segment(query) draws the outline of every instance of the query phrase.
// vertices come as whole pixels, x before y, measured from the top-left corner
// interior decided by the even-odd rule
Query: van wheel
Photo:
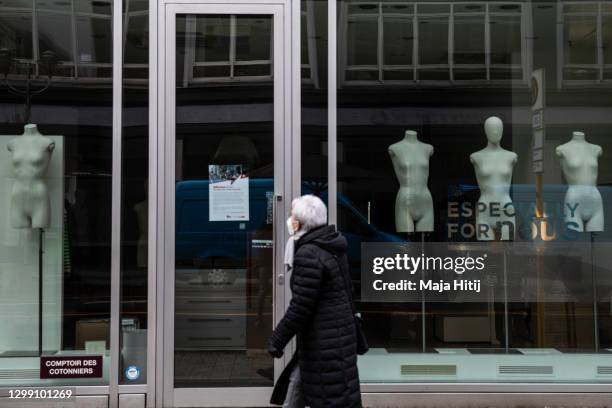
[[[223,285],[232,284],[236,277],[234,271],[230,269],[215,268],[209,271],[207,279],[209,284],[216,285]]]

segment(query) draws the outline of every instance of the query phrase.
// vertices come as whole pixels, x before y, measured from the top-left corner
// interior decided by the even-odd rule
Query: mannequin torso
[[[10,214],[12,228],[45,228],[49,226],[50,208],[48,190],[44,178],[55,146],[53,141],[39,133],[36,125],[28,124],[22,136],[11,140],[8,144],[8,149],[12,157],[12,162],[15,179],[11,193],[11,207]]]
[[[480,190],[480,195],[477,206],[476,219],[477,239],[482,240],[495,240],[495,231],[501,227],[501,239],[506,240],[511,238],[510,229],[514,230],[515,222],[514,211],[509,193],[514,165],[516,164],[518,157],[516,153],[503,149],[500,144],[503,128],[503,123],[499,118],[491,117],[485,123],[485,132],[489,143],[485,148],[470,155],[470,160],[473,165]]]
[[[396,199],[395,211],[397,232],[429,231],[433,231],[433,206],[431,194],[427,186],[429,169],[429,159],[433,153],[433,146],[419,141],[415,131],[406,131],[404,139],[392,145],[388,149],[400,187]]]
[[[601,146],[587,142],[583,132],[573,132],[572,139],[568,142],[556,148],[556,153],[560,160],[563,174],[568,184],[568,189],[566,193],[564,206],[566,222],[571,223],[571,228],[580,231],[604,231],[604,218],[602,197],[597,187],[598,159],[603,153]]]

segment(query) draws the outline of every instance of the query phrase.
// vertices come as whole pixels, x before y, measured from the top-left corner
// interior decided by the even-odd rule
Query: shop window
[[[611,365],[612,335],[610,252],[612,237],[612,166],[606,156],[612,153],[611,126],[612,87],[592,86],[600,77],[612,79],[609,50],[612,1],[557,2],[543,1],[363,1],[338,0],[337,181],[337,225],[348,241],[347,253],[366,333],[372,350],[359,358],[360,380],[369,383],[487,382],[578,383],[610,383],[611,379],[601,374]],[[450,291],[437,297],[411,296],[410,290],[400,287],[403,279],[411,280],[407,269],[389,279],[394,266],[375,273],[367,251],[383,259],[382,248],[392,248],[395,255],[407,248],[412,256],[430,255],[433,247],[447,251],[485,248],[490,259],[482,285],[509,290],[479,299],[471,293],[458,299]],[[485,223],[476,212],[479,204],[498,214],[493,196],[511,201],[499,226]],[[376,279],[400,284],[376,297],[366,290]],[[568,89],[557,85],[560,72],[581,80]],[[501,146],[504,155],[483,160],[483,154]],[[507,252],[505,257],[493,259],[496,250],[511,247],[524,252]],[[532,94],[545,95],[545,103],[533,105]],[[568,210],[568,205],[585,208],[584,216]],[[542,109],[543,122],[533,122],[533,115]],[[426,280],[444,276],[423,272]],[[496,142],[491,129],[503,138]]]
[[[563,40],[563,47],[559,51],[562,56],[563,65],[560,69],[560,74],[566,84],[609,82],[612,78],[612,25],[612,9],[608,2],[564,2],[562,10],[562,24],[559,29],[559,35]]]
[[[113,152],[111,71],[112,67],[111,2],[106,0],[89,1],[6,0],[0,3],[0,150],[0,299],[0,386],[7,387],[105,385],[109,384],[110,348],[111,217]],[[79,370],[45,370],[40,358],[64,360],[78,356]]]
[[[343,42],[339,55],[343,73],[342,84],[408,83],[424,81],[443,82],[460,82],[515,80],[524,81],[527,61],[522,58],[524,36],[524,5],[520,3],[465,3],[371,2],[346,1],[340,9],[340,24],[344,27],[339,36]]]

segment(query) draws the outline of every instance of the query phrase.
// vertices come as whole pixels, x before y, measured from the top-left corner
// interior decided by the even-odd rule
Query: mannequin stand
[[[596,274],[596,270],[594,262],[593,250],[594,240],[594,232],[589,232],[591,244],[590,247],[592,278],[593,302],[593,312],[594,334],[594,349],[596,353],[600,351],[599,343],[598,320],[598,304],[597,293]]]
[[[42,340],[43,326],[43,280],[42,276],[43,268],[43,241],[44,229],[40,228],[39,231],[38,271],[38,334],[38,355],[41,356],[43,355],[43,344]]]
[[[426,305],[424,291],[421,291],[421,304],[422,326],[422,352],[425,353],[426,351]],[[424,232],[420,232],[421,240],[421,249],[424,254],[425,249],[424,244]],[[421,280],[424,280],[424,272],[421,267]]]

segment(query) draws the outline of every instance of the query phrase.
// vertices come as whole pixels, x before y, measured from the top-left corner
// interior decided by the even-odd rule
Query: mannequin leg
[[[421,232],[429,232],[434,230],[434,218],[433,209],[428,209],[423,215],[416,223],[416,231]]]
[[[15,195],[11,197],[10,210],[10,225],[14,228],[19,229],[30,228],[31,224],[30,219],[26,213],[24,206],[25,203],[21,196]]]
[[[396,201],[396,209],[395,213],[396,227],[396,232],[414,232],[414,221],[407,206],[402,205],[400,197]]]
[[[44,201],[38,203],[34,206],[34,210],[31,217],[32,219],[32,228],[37,228],[44,229],[49,227],[50,211],[49,207],[49,203]]]
[[[586,223],[584,230],[590,232],[597,232],[604,231],[604,212],[602,207],[600,207]]]

